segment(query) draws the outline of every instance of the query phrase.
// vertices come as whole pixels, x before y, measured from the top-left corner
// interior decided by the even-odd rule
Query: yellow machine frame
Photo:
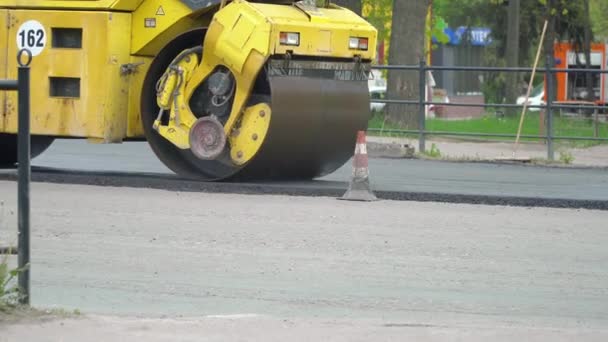
[[[243,0],[232,1],[219,11],[214,7],[193,10],[180,0],[91,0],[87,1],[3,0],[0,4],[0,27],[0,65],[7,65],[1,78],[16,78],[16,60],[17,48],[14,43],[20,24],[35,18],[46,28],[47,46],[32,62],[32,134],[58,136],[81,137],[104,143],[116,143],[127,139],[145,137],[139,109],[145,75],[155,55],[177,35],[192,29],[206,28],[202,63],[194,53],[188,60],[177,65],[187,82],[177,85],[178,72],[168,73],[158,103],[162,109],[171,112],[169,125],[154,124],[159,133],[181,149],[189,148],[188,132],[196,120],[186,103],[196,88],[219,64],[228,67],[236,77],[237,87],[232,111],[223,129],[232,146],[231,157],[236,164],[244,163],[253,156],[264,140],[271,114],[268,104],[245,107],[253,82],[269,56],[287,54],[352,59],[355,55],[364,60],[374,60],[377,32],[373,27],[354,13],[336,6],[329,8],[309,8],[248,2]],[[1,113],[0,132],[15,133],[17,129],[16,94],[0,92]],[[81,46],[76,48],[57,45],[55,38],[65,29],[82,30]],[[299,32],[300,46],[281,46],[279,39],[280,32]],[[367,37],[370,49],[357,51],[348,48],[349,37]],[[62,91],[62,84],[72,85],[73,93]],[[178,90],[179,97],[172,96]]]

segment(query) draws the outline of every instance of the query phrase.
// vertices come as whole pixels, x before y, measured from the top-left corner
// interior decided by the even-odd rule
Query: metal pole
[[[30,70],[29,65],[31,61],[31,54],[27,50],[28,56],[27,63],[23,63],[21,59],[24,51],[19,51],[18,60],[19,64],[18,73],[18,179],[18,266],[21,271],[18,276],[18,285],[23,292],[20,300],[21,304],[30,305],[30,275],[29,271],[30,255],[30,180],[31,176],[30,161]]]
[[[419,129],[419,152],[421,153],[425,152],[425,133],[424,133],[426,125],[425,124],[426,114],[425,116],[426,88],[426,76],[425,78],[426,63],[424,58],[420,60],[419,67],[419,115],[418,119]]]
[[[599,133],[598,116],[598,110],[596,109],[594,109],[593,119],[594,133],[594,138],[598,138],[599,137]]]
[[[547,156],[548,160],[554,160],[553,133],[553,116],[552,105],[554,101],[554,89],[553,70],[552,72],[553,64],[553,56],[547,54],[546,59],[546,66],[547,94],[546,113],[547,123],[546,127],[547,131]]]
[[[0,79],[0,90],[16,90],[17,88],[18,83],[16,80],[12,80]]]

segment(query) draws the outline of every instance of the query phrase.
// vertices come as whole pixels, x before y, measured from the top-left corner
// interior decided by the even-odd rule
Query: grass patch
[[[19,273],[23,271],[23,269],[15,268],[11,269],[8,264],[8,255],[2,255],[0,258],[0,312],[7,313],[19,306],[19,301],[21,298],[21,293],[17,285],[14,283]]]
[[[7,313],[17,307],[20,299],[20,292],[18,288],[15,284],[15,281],[20,271],[19,269],[10,267],[8,262],[9,254],[0,254],[0,313]],[[3,229],[4,213],[4,202],[0,200],[0,229]]]
[[[519,115],[514,117],[498,117],[492,114],[488,114],[480,118],[457,120],[448,120],[435,118],[426,120],[426,129],[430,131],[497,134],[517,134],[520,119]],[[554,136],[569,136],[594,137],[594,127],[591,119],[587,119],[564,117],[555,115],[553,122],[553,128]],[[529,112],[524,119],[521,135],[533,135],[537,136],[542,134],[541,129],[540,117],[538,112]],[[369,128],[390,130],[401,129],[401,127],[385,122],[383,115],[376,113],[369,122]],[[585,147],[604,143],[608,142],[584,141],[570,141],[568,145]],[[599,122],[598,125],[599,137],[603,137],[608,138],[608,124]],[[515,138],[493,137],[476,137],[479,139],[494,141],[511,141]],[[383,133],[377,132],[372,133],[387,136],[403,136],[416,137],[416,134]],[[522,138],[521,141],[540,141],[540,139],[528,138]],[[475,137],[466,137],[470,139]]]
[[[570,164],[574,161],[574,157],[571,152],[565,151],[559,151],[559,160],[565,164],[569,165]]]
[[[368,122],[368,128],[372,129],[389,130],[397,130],[403,128],[398,125],[392,124],[385,121],[385,116],[380,113],[376,112]],[[408,136],[415,137],[415,134],[405,134],[385,132],[370,132],[369,135],[392,136]]]
[[[433,143],[431,146],[430,150],[426,151],[423,152],[424,155],[431,158],[441,158],[441,152],[437,146]]]

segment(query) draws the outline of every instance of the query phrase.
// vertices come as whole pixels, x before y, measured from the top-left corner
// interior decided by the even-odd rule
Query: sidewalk
[[[219,341],[261,341],[266,342],[277,341],[349,341],[402,341],[407,340],[432,342],[462,340],[474,342],[480,341],[514,341],[518,340],[537,341],[604,341],[608,336],[608,332],[601,328],[554,327],[511,324],[497,324],[490,319],[474,319],[470,322],[446,323],[414,319],[403,321],[386,321],[358,319],[329,320],[298,318],[280,318],[255,315],[212,316],[196,318],[162,318],[89,315],[84,317],[34,320],[4,325],[0,321],[0,342],[19,341],[53,342],[134,341],[156,342],[167,341]]]
[[[493,161],[497,158],[512,157],[515,146],[514,142],[478,142],[434,137],[426,140],[426,148],[429,152],[433,143],[441,154],[440,159],[482,161]],[[568,165],[590,167],[608,167],[608,145],[599,145],[587,148],[564,148],[555,143],[554,148],[554,157],[556,162],[560,162],[560,156],[570,157],[571,161]],[[373,145],[382,146],[383,152],[390,148],[395,156],[397,147],[407,145],[414,148],[416,153],[418,152],[418,139],[370,136],[366,139],[372,146],[369,153],[371,157],[386,155],[378,151],[378,147],[374,148]],[[547,146],[543,143],[535,143],[525,142],[520,143],[516,154],[517,158],[525,157],[537,160],[547,160]],[[567,166],[562,161],[562,165]]]

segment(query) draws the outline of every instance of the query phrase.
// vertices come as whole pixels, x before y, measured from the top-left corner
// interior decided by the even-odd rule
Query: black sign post
[[[30,259],[30,181],[31,177],[30,156],[30,65],[32,58],[32,53],[26,49],[21,49],[18,53],[17,57],[18,67],[18,80],[0,80],[0,90],[18,91],[18,245],[17,249],[18,255],[18,267],[20,271],[18,274],[18,285],[22,293],[20,300],[21,304],[30,305],[30,275],[29,271]]]
[[[19,66],[18,71],[18,175],[18,226],[19,230],[18,243],[18,266],[21,270],[18,276],[18,285],[23,292],[20,303],[30,305],[30,274],[29,270],[30,258],[30,179],[31,179],[30,152],[30,70],[29,66],[32,60],[32,55],[29,50],[21,50],[17,57]],[[28,55],[25,63],[23,59],[24,52]]]

